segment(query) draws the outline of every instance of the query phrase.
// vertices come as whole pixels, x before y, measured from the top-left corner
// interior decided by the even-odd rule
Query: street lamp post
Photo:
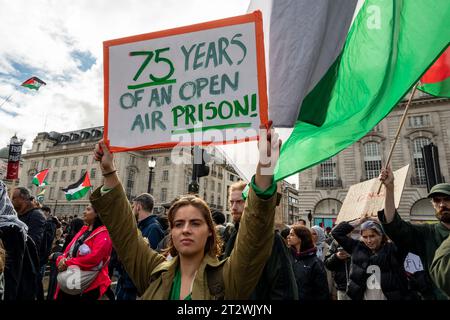
[[[147,192],[150,193],[151,193],[151,186],[153,170],[155,168],[156,164],[156,160],[152,157],[151,158],[148,162],[149,172],[148,188]]]

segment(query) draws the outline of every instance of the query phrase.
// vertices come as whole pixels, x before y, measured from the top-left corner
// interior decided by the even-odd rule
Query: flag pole
[[[417,82],[414,86],[410,97],[405,108],[405,109],[395,136],[394,141],[392,144],[385,167],[388,167],[392,156],[393,155],[393,151],[397,142],[401,129],[402,128],[404,123],[410,106],[414,95],[419,84],[419,82]],[[377,192],[377,196],[380,193],[383,183],[380,183],[380,185]]]

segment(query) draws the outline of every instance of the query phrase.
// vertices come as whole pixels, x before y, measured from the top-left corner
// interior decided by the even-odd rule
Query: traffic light
[[[194,150],[193,175],[195,181],[196,179],[197,178],[203,177],[209,175],[210,169],[206,162],[208,162],[210,157],[208,153],[204,150],[196,146],[195,145]]]

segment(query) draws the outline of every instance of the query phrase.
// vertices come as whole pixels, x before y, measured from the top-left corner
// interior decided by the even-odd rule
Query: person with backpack
[[[153,213],[154,201],[153,196],[147,193],[143,193],[134,199],[132,205],[132,211],[137,221],[137,225],[143,237],[147,239],[151,248],[156,250],[158,244],[164,237],[163,227],[161,226],[159,217]],[[136,300],[137,296],[137,290],[132,280],[131,280],[122,264],[119,264],[118,268],[119,276],[116,289],[116,300]]]
[[[95,146],[94,157],[99,163],[104,177],[104,184],[91,195],[91,201],[98,211],[109,231],[119,256],[143,299],[148,300],[179,300],[248,299],[262,273],[265,264],[270,255],[270,251],[273,241],[274,218],[277,198],[276,187],[273,177],[273,171],[277,161],[281,143],[269,124],[269,128],[261,134],[268,140],[259,143],[260,158],[271,159],[270,164],[259,162],[255,176],[252,180],[235,247],[230,257],[222,261],[217,260],[220,253],[220,240],[215,230],[209,207],[203,199],[193,196],[184,196],[171,207],[168,214],[171,236],[169,251],[173,259],[169,261],[162,255],[150,249],[138,231],[136,223],[131,216],[131,208],[116,172],[113,155],[102,140]]]

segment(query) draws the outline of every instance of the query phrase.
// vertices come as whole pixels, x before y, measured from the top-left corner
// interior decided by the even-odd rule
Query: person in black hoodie
[[[407,279],[403,264],[407,253],[396,247],[394,243],[389,242],[380,224],[379,223],[365,216],[351,222],[342,222],[332,230],[332,235],[337,242],[351,255],[351,263],[347,295],[353,300],[405,300],[412,299],[413,295],[408,289]],[[360,226],[361,240],[355,240],[348,236],[354,229]]]
[[[306,226],[296,225],[291,228],[288,238],[288,245],[290,246],[292,257],[292,264],[298,289],[298,294],[299,300],[307,301],[308,300],[329,300],[330,296],[326,272],[323,262],[317,257],[316,252],[317,250],[313,243],[311,231]]]

